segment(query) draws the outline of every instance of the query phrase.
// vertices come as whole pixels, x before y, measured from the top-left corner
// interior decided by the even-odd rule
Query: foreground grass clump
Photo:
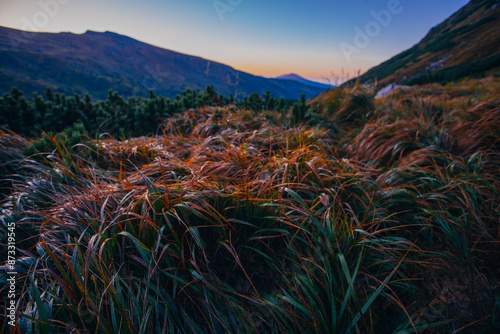
[[[57,143],[50,152],[29,153],[30,142],[11,133],[1,134],[1,148],[10,154],[0,169],[8,183],[1,211],[2,238],[6,238],[8,222],[15,222],[17,237],[17,332],[108,333],[404,333],[492,332],[499,329],[498,285],[500,184],[499,134],[500,98],[485,85],[464,83],[457,87],[426,86],[398,92],[378,101],[369,86],[333,91],[330,97],[311,101],[301,124],[293,113],[270,110],[259,113],[230,106],[189,109],[164,121],[160,136],[125,139],[86,139],[73,150]],[[2,280],[2,299],[7,300],[7,284]],[[1,254],[7,253],[2,241]]]

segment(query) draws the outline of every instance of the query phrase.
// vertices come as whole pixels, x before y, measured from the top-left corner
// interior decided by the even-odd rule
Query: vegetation
[[[104,133],[118,138],[148,135],[156,133],[162,120],[190,108],[199,108],[205,106],[220,106],[232,104],[242,108],[254,111],[269,109],[283,112],[296,101],[275,98],[269,91],[262,96],[254,93],[237,101],[233,96],[227,97],[217,94],[212,86],[208,86],[204,91],[187,89],[181,94],[172,99],[162,96],[156,96],[152,90],[147,98],[131,97],[126,100],[115,92],[109,90],[107,99],[93,103],[88,93],[84,98],[78,95],[68,97],[47,89],[44,97],[34,92],[32,100],[28,100],[19,89],[13,87],[9,93],[5,93],[0,99],[0,123],[5,128],[26,136],[39,136],[42,130],[52,135],[75,126],[80,133],[87,133],[94,137],[98,134]],[[305,98],[303,94],[301,105],[305,104]]]
[[[411,79],[408,83],[411,85],[428,83],[433,82],[437,82],[444,83],[458,80],[458,79],[466,77],[482,77],[486,72],[492,68],[496,68],[500,67],[500,53],[492,56],[485,58],[480,61],[468,62],[462,63],[458,65],[448,67],[428,73],[417,76]]]
[[[370,83],[377,82],[381,87],[396,83],[414,85],[430,83],[447,83],[466,78],[482,78],[500,73],[500,32],[500,8],[497,0],[471,0],[463,7],[440,24],[432,28],[424,38],[416,45],[369,70],[358,79],[363,83]],[[350,80],[349,85],[353,84],[358,78]]]
[[[490,78],[441,86],[435,84],[395,91],[392,95],[375,100],[372,86],[334,89],[307,103],[305,99],[293,105],[256,95],[236,104],[216,96],[194,105],[154,97],[124,101],[111,93],[109,100],[91,104],[82,100],[76,109],[96,113],[91,117],[74,117],[61,127],[80,123],[60,134],[43,134],[38,138],[27,138],[6,130],[0,134],[0,171],[4,189],[0,217],[0,254],[5,260],[8,223],[15,223],[17,255],[17,332],[53,333],[491,333],[500,330],[499,284],[500,138],[500,81]],[[150,119],[165,118],[153,126],[137,126],[136,106],[151,107]],[[97,112],[113,105],[112,110],[129,110],[124,123],[118,111],[104,126],[100,123],[111,116]],[[49,109],[62,105],[52,101],[77,101],[78,97],[58,97],[42,101]],[[10,94],[1,101],[12,101],[10,116],[25,105]],[[9,128],[25,135],[37,133],[31,129],[12,122]],[[8,285],[2,278],[0,293],[6,303]],[[116,138],[92,133],[98,126]],[[9,330],[6,318],[1,331]],[[208,95],[197,92],[192,98]]]

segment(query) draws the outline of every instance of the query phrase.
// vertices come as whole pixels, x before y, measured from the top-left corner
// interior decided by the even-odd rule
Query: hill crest
[[[87,93],[97,100],[106,98],[108,90],[113,90],[125,97],[136,95],[147,96],[149,90],[153,90],[158,94],[174,97],[188,88],[204,90],[207,85],[212,85],[218,93],[239,98],[255,93],[263,94],[268,91],[278,98],[299,99],[303,92],[307,98],[314,97],[327,89],[289,80],[269,79],[236,70],[227,65],[199,57],[180,53],[149,44],[109,31],[103,32],[87,31],[81,35],[67,32],[55,33],[43,33],[23,31],[0,26],[0,62],[2,70],[0,74],[0,93],[9,91],[14,86],[28,93],[34,91],[43,92],[47,87],[65,94],[83,94]]]
[[[467,4],[441,23],[431,29],[422,40],[411,48],[372,68],[359,77],[346,83],[350,84],[359,79],[361,83],[368,83],[376,80],[382,87],[393,83],[410,84],[421,84],[431,82],[445,82],[457,80],[467,77],[481,77],[487,75],[498,75],[500,71],[500,0],[472,0]]]

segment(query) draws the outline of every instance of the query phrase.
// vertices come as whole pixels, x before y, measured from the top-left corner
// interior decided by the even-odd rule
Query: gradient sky
[[[116,32],[161,47],[221,62],[243,71],[269,77],[293,72],[310,79],[321,81],[338,79],[359,71],[363,72],[415,44],[434,26],[442,21],[468,2],[468,0],[140,0],[0,0],[0,25],[18,29],[52,32],[67,31],[80,34],[87,30]],[[392,14],[389,23],[373,33],[368,45],[361,48],[348,59],[342,51],[341,45],[355,45],[356,27],[363,31],[373,19],[371,11],[379,12],[387,9],[390,2],[399,2],[400,13]]]

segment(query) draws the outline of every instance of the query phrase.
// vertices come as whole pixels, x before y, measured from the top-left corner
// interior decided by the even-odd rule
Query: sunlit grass
[[[304,123],[294,125],[292,113],[257,113],[230,106],[191,109],[167,119],[156,136],[121,140],[110,138],[87,139],[76,147],[66,147],[54,136],[52,152],[26,152],[29,141],[10,133],[0,133],[2,178],[8,180],[1,215],[3,239],[8,222],[15,222],[18,235],[18,328],[19,332],[134,333],[385,333],[492,331],[499,328],[498,280],[500,200],[499,96],[481,82],[442,87],[431,85],[395,93],[377,102],[370,86],[332,92],[312,102]]]

